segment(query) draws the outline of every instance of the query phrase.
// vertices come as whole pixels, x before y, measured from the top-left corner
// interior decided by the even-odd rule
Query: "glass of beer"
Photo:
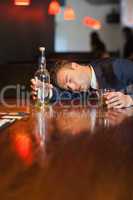
[[[110,89],[106,88],[103,88],[105,89],[99,89],[99,106],[102,108],[107,108],[106,99],[107,101],[107,94],[110,92],[116,91],[115,90],[111,88],[112,89],[108,88]]]

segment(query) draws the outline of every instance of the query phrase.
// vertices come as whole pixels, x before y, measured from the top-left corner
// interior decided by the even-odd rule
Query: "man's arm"
[[[125,92],[114,92],[108,93],[107,98],[107,104],[109,108],[119,108],[128,107],[133,105],[133,91],[125,90],[129,85],[133,84],[133,62],[129,60],[125,59],[115,59],[114,63],[113,61],[113,66],[114,72],[119,81],[120,81],[123,88],[120,88]]]
[[[63,100],[72,100],[74,98],[80,98],[80,92],[79,94],[71,92],[67,90],[63,90],[59,88],[54,86],[51,84],[49,84],[49,90],[50,94],[49,99],[51,103],[55,103]],[[32,97],[35,101],[37,97],[37,83],[35,79],[31,79],[31,85],[32,93]]]
[[[107,107],[110,108],[114,108],[119,109],[127,107],[133,106],[133,98],[129,95],[126,94],[126,96],[124,93],[120,92],[109,92],[106,96],[107,101],[106,99]]]

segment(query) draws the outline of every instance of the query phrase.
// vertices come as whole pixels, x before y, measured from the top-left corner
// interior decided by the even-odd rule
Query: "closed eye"
[[[71,83],[72,82],[71,79],[68,79],[68,82]]]
[[[66,75],[65,82],[66,85],[68,82],[68,75]]]

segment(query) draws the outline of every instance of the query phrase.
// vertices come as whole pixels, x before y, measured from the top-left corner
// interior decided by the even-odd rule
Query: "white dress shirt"
[[[94,70],[92,66],[90,66],[92,75],[91,80],[91,88],[96,89],[98,89],[98,85],[96,77]]]

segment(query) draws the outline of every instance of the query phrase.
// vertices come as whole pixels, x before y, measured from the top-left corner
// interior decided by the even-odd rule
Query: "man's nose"
[[[68,83],[67,85],[68,89],[72,90],[76,90],[76,85],[73,83]]]

